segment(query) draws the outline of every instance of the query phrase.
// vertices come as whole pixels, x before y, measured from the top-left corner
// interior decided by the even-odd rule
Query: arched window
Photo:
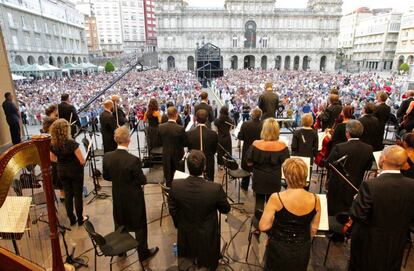
[[[192,56],[188,56],[187,61],[187,69],[191,71],[194,71],[194,57]]]
[[[256,48],[256,30],[257,26],[255,22],[251,20],[250,20],[246,22],[245,27],[245,38],[244,47],[247,48]]]
[[[299,70],[300,62],[300,58],[299,56],[295,56],[294,61],[294,68],[293,66],[294,70]]]
[[[261,68],[262,70],[266,70],[267,68],[267,56],[262,56],[261,61]]]
[[[275,69],[280,70],[281,67],[281,63],[282,59],[280,55],[276,57],[275,60]]]
[[[38,59],[38,63],[39,65],[43,65],[45,62],[45,60],[43,56],[39,56]]]
[[[326,69],[326,60],[327,60],[326,56],[322,56],[320,60],[320,71],[325,71]]]
[[[285,59],[284,68],[285,70],[289,70],[290,68],[290,60],[291,60],[290,56],[286,56]]]
[[[231,69],[235,69],[234,70],[238,69],[238,57],[235,55],[234,54],[231,58]]]
[[[175,69],[175,58],[173,56],[169,56],[167,59],[167,68],[168,70],[172,70]]]

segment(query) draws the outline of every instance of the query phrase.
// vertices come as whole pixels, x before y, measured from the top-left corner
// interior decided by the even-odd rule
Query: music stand
[[[237,163],[236,159],[232,157],[230,153],[220,144],[217,145],[223,150],[225,155],[222,158],[224,162],[224,165],[225,173],[223,176],[222,180],[222,184],[223,184],[225,180],[225,190],[226,196],[231,202],[230,206],[231,205],[242,205],[245,203],[240,202],[240,196],[238,202],[235,202],[228,194],[228,185],[229,177],[228,179],[229,174],[229,170],[228,165],[231,163]],[[239,185],[239,189],[240,191],[240,187]]]
[[[104,193],[98,193],[100,186],[98,182],[98,178],[95,173],[96,169],[96,162],[94,152],[95,152],[93,144],[93,142],[90,142],[88,146],[86,155],[85,160],[87,163],[89,160],[89,165],[91,169],[92,173],[92,177],[94,188],[87,196],[88,196],[92,193],[95,195],[87,202],[87,206],[88,205],[97,199],[105,199],[111,196],[107,194],[103,192]]]

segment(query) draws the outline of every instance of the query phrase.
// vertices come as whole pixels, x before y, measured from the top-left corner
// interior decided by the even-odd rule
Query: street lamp
[[[341,70],[343,63],[343,57],[345,54],[344,50],[341,46],[341,48],[339,48],[338,47],[337,52],[340,58],[340,61],[339,72],[340,74]]]

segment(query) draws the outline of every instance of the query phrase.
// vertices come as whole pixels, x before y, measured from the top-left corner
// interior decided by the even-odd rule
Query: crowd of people
[[[156,255],[158,247],[148,249],[145,201],[142,187],[146,182],[140,159],[127,152],[130,139],[127,120],[141,118],[145,122],[149,156],[156,148],[161,147],[164,178],[169,191],[169,210],[178,231],[178,266],[180,270],[216,270],[220,256],[220,240],[217,213],[228,213],[231,208],[221,185],[214,182],[216,172],[215,155],[220,166],[232,156],[230,131],[238,122],[237,111],[242,114],[244,121],[237,136],[243,143],[241,169],[238,173],[245,173],[240,189],[248,190],[251,179],[255,198],[254,219],[258,220],[258,228],[269,235],[264,266],[264,270],[306,270],[310,256],[311,240],[318,228],[321,214],[321,202],[319,196],[309,192],[309,168],[302,159],[290,156],[308,157],[311,163],[327,169],[327,186],[328,215],[333,219],[344,213],[353,223],[350,270],[400,270],[409,228],[414,219],[414,175],[414,139],[411,128],[414,124],[414,90],[401,95],[399,82],[394,78],[383,79],[374,74],[343,75],[314,72],[248,70],[226,72],[225,76],[212,82],[211,87],[225,103],[221,108],[211,103],[207,92],[202,91],[199,84],[191,73],[174,71],[158,71],[134,72],[128,74],[93,105],[94,115],[100,122],[104,148],[103,177],[113,183],[112,188],[115,227],[134,233],[139,244],[138,253],[140,260],[144,261]],[[33,105],[43,111],[47,105],[59,103],[55,97],[62,93],[58,110],[60,119],[55,116],[49,129],[52,136],[51,158],[57,163],[57,173],[66,196],[65,205],[70,224],[82,225],[90,218],[82,213],[81,192],[84,174],[76,174],[84,163],[78,144],[70,138],[70,127],[82,126],[82,115],[77,116],[77,109],[97,93],[107,74],[100,74],[100,80],[92,79],[91,85],[82,77],[20,84],[17,98],[28,107]],[[289,117],[296,113],[300,127],[294,131],[290,147],[280,139],[280,115]],[[400,145],[384,146],[384,132],[394,110],[400,125],[397,136],[402,138]],[[383,151],[376,164],[380,176],[364,181],[365,172],[372,169],[375,151]],[[175,171],[184,169],[182,162],[186,159],[189,176],[186,180],[174,180]],[[194,127],[187,132],[184,128],[188,122],[189,114],[194,114]],[[11,104],[12,98],[8,96],[5,108],[18,114]],[[324,132],[324,140],[320,150],[318,130]],[[282,172],[286,183],[283,190]],[[72,213],[75,200],[76,215]],[[189,154],[184,156],[186,146]],[[406,99],[401,103],[400,95]],[[68,168],[73,169],[68,175]]]
[[[400,101],[400,90],[403,84],[398,77],[391,75],[385,78],[375,73],[361,73],[348,75],[344,74],[326,73],[311,71],[294,71],[262,70],[256,69],[254,70],[226,70],[223,77],[213,80],[211,86],[232,112],[236,113],[236,115],[243,114],[244,108],[254,108],[257,104],[259,95],[261,94],[266,82],[277,82],[274,86],[274,91],[278,93],[281,102],[280,113],[278,116],[288,117],[295,117],[298,123],[302,114],[312,112],[316,113],[326,106],[328,96],[331,89],[336,87],[340,92],[342,102],[353,106],[355,115],[360,116],[365,101],[374,101],[376,92],[380,90],[384,90],[391,95],[388,101],[390,106],[399,105]]]

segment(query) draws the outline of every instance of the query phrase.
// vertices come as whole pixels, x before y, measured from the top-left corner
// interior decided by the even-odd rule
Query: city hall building
[[[227,69],[259,68],[266,69],[309,70],[334,71],[342,6],[342,0],[309,0],[306,9],[292,9],[278,8],[276,0],[225,0],[224,6],[220,8],[203,8],[189,7],[184,0],[158,0],[156,14],[158,29],[157,35],[160,66],[164,69],[195,70],[195,50],[205,44],[210,43],[220,48],[222,68]]]

